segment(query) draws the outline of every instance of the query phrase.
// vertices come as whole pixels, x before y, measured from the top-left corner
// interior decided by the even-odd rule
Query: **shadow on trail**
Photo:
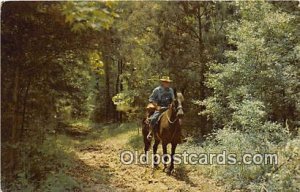
[[[70,174],[78,180],[86,184],[99,184],[97,183],[105,184],[109,185],[113,170],[110,170],[108,166],[102,166],[98,167],[87,165],[83,160],[76,158],[74,161],[76,165],[70,170]]]
[[[100,166],[87,164],[84,159],[93,159],[97,162],[97,158],[91,153],[89,148],[80,150],[83,154],[84,152],[92,154],[83,159],[74,151],[77,141],[68,135],[60,134],[48,135],[47,139],[39,147],[40,152],[38,156],[34,156],[27,161],[35,161],[35,163],[31,165],[31,169],[27,172],[34,176],[28,181],[31,183],[38,183],[37,187],[34,191],[91,191],[86,189],[95,184],[103,184],[111,187],[111,179],[115,171],[106,164]],[[101,154],[101,149],[96,152]],[[26,189],[27,186],[22,186],[20,187]],[[61,190],[54,190],[59,189]]]
[[[192,186],[192,187],[196,187],[198,185],[196,184],[192,181],[190,179],[188,175],[188,173],[191,171],[188,171],[184,165],[178,165],[175,169],[175,173],[171,174],[175,177],[174,178],[180,181],[183,181],[188,184]]]

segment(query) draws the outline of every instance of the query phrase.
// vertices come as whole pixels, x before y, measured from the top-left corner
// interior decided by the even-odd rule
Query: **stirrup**
[[[151,141],[153,136],[152,135],[150,132],[147,136],[147,140],[150,141]]]
[[[144,122],[145,124],[149,125],[150,123],[150,122],[149,118],[146,118]]]

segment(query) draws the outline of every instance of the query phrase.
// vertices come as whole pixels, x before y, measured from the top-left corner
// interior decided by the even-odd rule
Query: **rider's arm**
[[[154,89],[152,93],[149,98],[149,102],[155,104],[153,105],[157,105],[158,101],[158,89]]]
[[[159,103],[158,98],[159,91],[156,87],[156,90],[155,88],[149,98],[149,102],[153,104],[157,110],[159,110],[158,101]]]

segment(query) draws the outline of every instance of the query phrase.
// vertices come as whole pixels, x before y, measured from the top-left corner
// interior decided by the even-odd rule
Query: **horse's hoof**
[[[165,168],[164,171],[167,175],[171,175],[171,170],[169,168]]]
[[[177,174],[176,173],[175,169],[174,168],[172,171],[171,169],[171,175]]]
[[[171,174],[175,173],[175,170],[170,168],[170,167],[166,168],[165,167],[164,171],[168,176],[173,175]]]
[[[159,168],[158,164],[153,164],[152,168],[153,166],[153,169],[158,169]]]
[[[167,170],[166,173],[169,177],[171,175],[171,171],[169,170]]]
[[[143,157],[142,160],[143,162],[147,162],[148,160],[148,158],[147,157]]]
[[[166,172],[167,168],[168,167],[164,167],[163,170],[163,172]]]

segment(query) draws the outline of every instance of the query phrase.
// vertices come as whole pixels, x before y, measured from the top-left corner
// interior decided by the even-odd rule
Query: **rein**
[[[177,114],[176,117],[174,121],[171,121],[169,116],[168,115],[167,113],[166,116],[167,114],[167,119],[170,124],[174,124],[178,119],[178,118]],[[178,109],[182,109],[182,106],[178,106],[177,109],[178,111]]]
[[[171,124],[174,124],[178,119],[177,115],[174,121],[171,121],[168,115],[169,114],[165,114],[167,115],[168,122]]]
[[[173,124],[179,119],[177,115],[176,116],[175,120],[173,121],[171,121],[169,116],[170,115],[166,114],[168,122],[171,124]],[[176,131],[176,127],[175,125],[175,129],[172,135],[171,141],[173,141],[174,138],[177,130]],[[180,107],[177,107],[177,110],[182,108],[182,106],[178,106]]]

